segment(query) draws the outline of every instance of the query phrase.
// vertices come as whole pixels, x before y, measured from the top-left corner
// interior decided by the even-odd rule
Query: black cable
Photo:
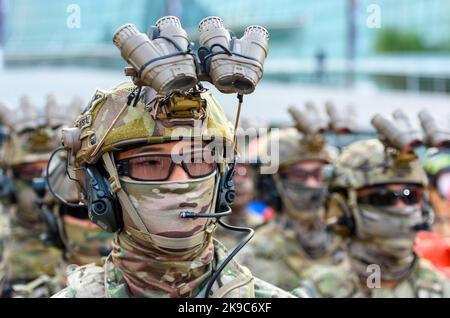
[[[247,59],[253,60],[254,61],[259,62],[259,60],[255,58],[245,55],[235,52],[231,51],[227,48],[220,44],[216,43],[217,44],[213,44],[210,49],[210,53],[208,54],[204,57],[204,61],[206,62],[206,60],[211,58],[217,55],[221,54],[225,54],[230,56],[234,56],[233,55]],[[212,49],[215,47],[219,47],[224,51],[212,52]]]
[[[214,282],[218,279],[219,275],[228,264],[233,258],[250,240],[254,235],[254,229],[247,227],[242,227],[232,226],[223,222],[223,221],[219,219],[218,223],[226,229],[238,232],[246,232],[248,233],[239,243],[222,263],[219,267],[213,274],[209,281],[205,290],[205,298],[209,298],[209,294]]]
[[[133,107],[137,107],[136,106],[140,98],[141,92],[142,92],[142,88],[143,87],[139,86],[137,92],[134,103],[133,102]]]
[[[65,150],[65,148],[61,146],[54,150],[51,155],[48,161],[47,166],[45,170],[45,177],[44,177],[48,188],[51,194],[61,203],[66,205],[70,207],[76,207],[78,208],[83,205],[71,203],[67,201],[56,193],[54,192],[49,179],[50,175],[49,170],[50,165],[53,158],[57,153],[63,150]]]
[[[142,72],[151,64],[158,61],[169,58],[177,56],[186,55],[194,55],[189,51],[185,51],[183,52],[177,52],[162,56],[152,59],[145,63],[137,70],[136,75],[137,78],[141,78]]]

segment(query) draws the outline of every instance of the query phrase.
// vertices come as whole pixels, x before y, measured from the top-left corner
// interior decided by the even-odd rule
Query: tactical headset
[[[62,250],[66,249],[64,242],[65,240],[61,237],[64,235],[62,227],[57,218],[49,206],[43,203],[43,199],[46,193],[46,180],[43,178],[33,178],[32,185],[33,189],[37,195],[36,209],[45,226],[45,233],[43,239],[44,244],[55,247]],[[85,209],[85,207],[81,206],[79,207]]]

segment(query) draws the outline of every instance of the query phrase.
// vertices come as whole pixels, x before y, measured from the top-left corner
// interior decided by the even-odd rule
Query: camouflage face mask
[[[287,180],[281,180],[282,192],[282,196],[283,202],[289,212],[301,220],[307,221],[309,220],[313,221],[317,220],[320,216],[325,199],[326,192],[324,188],[315,188],[307,187],[300,183],[296,182],[291,182]]]
[[[411,206],[399,208],[379,208],[367,205],[363,206],[360,206],[355,217],[356,221],[357,233],[359,237],[364,239],[369,238],[407,238],[414,239],[415,235],[414,227],[423,222],[423,218],[421,208]]]
[[[402,278],[409,274],[413,267],[417,256],[413,252],[414,239],[398,238],[387,238],[383,239],[377,239],[370,241],[366,241],[355,239],[350,241],[347,251],[350,257],[352,267],[360,276],[364,277],[372,273],[367,270],[369,265],[378,265],[381,271],[381,278],[384,280],[394,280]]]
[[[121,179],[121,184],[123,188],[149,232],[151,234],[173,238],[184,238],[189,237],[203,230],[208,222],[208,218],[186,219],[180,218],[180,212],[187,211],[198,213],[205,213],[210,212],[214,195],[216,172],[209,176],[199,179],[193,179],[184,181],[148,182],[142,182],[138,181]]]
[[[70,262],[78,264],[86,264],[94,262],[98,264],[102,264],[101,257],[109,254],[113,234],[105,232],[88,220],[82,220],[67,216],[64,216],[63,220],[65,233],[67,238],[69,258]]]
[[[382,209],[370,206],[360,206],[355,215],[357,232],[357,237],[352,240],[349,245],[348,252],[351,257],[353,267],[362,276],[367,275],[366,270],[368,265],[373,264],[379,265],[381,270],[382,280],[400,279],[410,272],[414,262],[415,256],[413,252],[413,247],[415,240],[415,232],[414,227],[423,221],[422,213],[421,209],[416,207],[390,208],[384,208]]]

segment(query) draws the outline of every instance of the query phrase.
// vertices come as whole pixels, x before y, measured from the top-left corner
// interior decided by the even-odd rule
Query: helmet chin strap
[[[105,153],[102,157],[105,164],[105,168],[110,176],[109,181],[112,189],[117,195],[119,201],[124,211],[128,214],[136,228],[129,226],[125,226],[124,230],[130,235],[146,242],[150,243],[156,247],[173,250],[185,250],[194,248],[201,245],[209,239],[217,225],[216,222],[209,222],[205,228],[205,229],[191,236],[183,238],[171,238],[150,233],[141,218],[139,214],[131,202],[128,196],[121,186],[117,172],[112,158],[110,153]],[[213,201],[214,203],[217,194],[217,190],[216,188]],[[183,213],[193,213],[191,212],[180,212]]]

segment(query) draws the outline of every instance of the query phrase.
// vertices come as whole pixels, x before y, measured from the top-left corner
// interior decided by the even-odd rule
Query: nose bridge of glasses
[[[168,179],[169,181],[178,180],[185,180],[190,179],[189,173],[186,166],[181,163],[173,163],[172,167],[174,167],[169,171],[169,175]]]

